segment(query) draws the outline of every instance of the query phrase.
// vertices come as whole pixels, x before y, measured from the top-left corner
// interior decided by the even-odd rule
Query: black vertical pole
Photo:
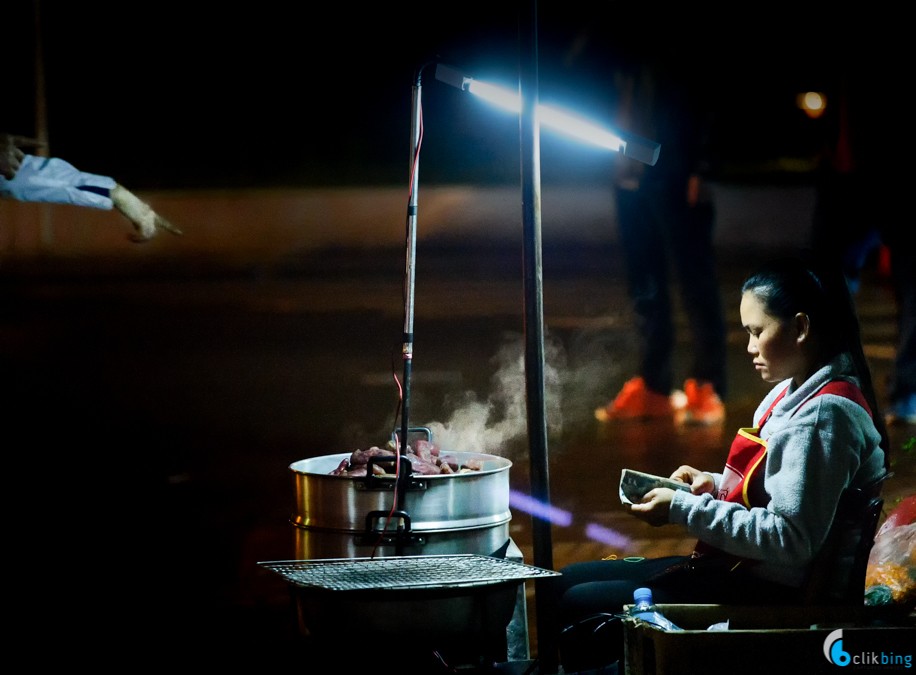
[[[538,100],[537,1],[528,0],[521,3],[519,32],[520,38],[520,87],[521,103],[520,128],[524,273],[525,362],[530,468],[532,496],[542,504],[550,504],[546,412],[544,397],[544,322],[543,311],[539,123],[536,112]],[[536,588],[538,657],[542,673],[555,673],[557,669],[557,650],[552,629],[553,613],[547,580],[536,580]],[[534,565],[553,570],[551,527],[550,521],[533,515]]]

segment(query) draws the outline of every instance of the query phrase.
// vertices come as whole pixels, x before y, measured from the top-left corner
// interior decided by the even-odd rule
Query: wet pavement
[[[396,421],[403,312],[402,250],[314,252],[276,266],[166,269],[133,274],[122,267],[79,263],[0,267],[3,309],[0,319],[6,434],[9,596],[15,609],[11,644],[42,638],[42,647],[24,649],[34,665],[91,665],[103,670],[147,665],[287,667],[308,662],[310,652],[297,627],[295,608],[285,582],[256,563],[293,558],[293,481],[288,466],[297,460],[384,444]],[[623,466],[664,474],[680,463],[720,467],[735,428],[746,424],[765,388],[749,365],[737,313],[737,289],[745,260],[727,250],[720,253],[720,275],[729,325],[729,415],[721,428],[684,428],[670,424],[602,426],[592,416],[630,375],[637,343],[624,292],[622,266],[614,246],[554,247],[543,256],[551,504],[571,518],[551,531],[554,569],[575,560],[687,552],[694,543],[672,528],[652,528],[623,514],[615,489]],[[466,248],[441,246],[418,256],[411,423],[449,430],[449,441],[471,450],[503,455],[512,460],[511,490],[526,495],[532,486],[524,413],[522,253],[512,247]],[[892,296],[883,279],[872,273],[861,287],[859,300],[867,346],[878,384],[890,373],[895,335]],[[888,504],[915,490],[916,459],[903,449],[915,429],[903,425],[891,431],[898,460],[885,494]],[[528,563],[535,564],[532,518],[515,502],[509,532]],[[357,624],[335,644],[343,664],[358,650],[378,648]],[[526,586],[532,656],[537,656],[537,603],[530,582]],[[689,350],[683,313],[679,313],[678,368],[683,369]]]

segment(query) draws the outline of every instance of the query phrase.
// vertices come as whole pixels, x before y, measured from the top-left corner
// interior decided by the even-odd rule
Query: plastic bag
[[[916,524],[913,520],[912,497],[903,501],[889,516],[885,524],[892,523],[889,527],[882,526],[877,533],[873,547],[870,553],[865,582],[866,598],[874,598],[872,604],[892,604],[905,605],[916,604]]]

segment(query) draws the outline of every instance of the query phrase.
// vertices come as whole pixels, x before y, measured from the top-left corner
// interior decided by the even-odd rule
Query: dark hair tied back
[[[808,315],[812,333],[816,335],[820,351],[820,360],[824,365],[844,351],[849,353],[855,365],[856,372],[882,438],[882,445],[887,453],[888,449],[887,434],[877,401],[870,372],[861,341],[859,320],[848,284],[839,264],[831,264],[804,254],[797,257],[782,258],[766,263],[745,279],[741,287],[741,293],[751,292],[762,302],[767,313],[782,320],[790,320],[800,312]]]
[[[823,355],[825,362],[853,346],[850,342],[858,335],[858,321],[848,287],[839,267],[834,269],[818,266],[801,257],[779,259],[765,264],[746,279],[741,288],[742,294],[749,291],[759,298],[770,315],[787,321],[799,313],[807,314],[823,348]]]

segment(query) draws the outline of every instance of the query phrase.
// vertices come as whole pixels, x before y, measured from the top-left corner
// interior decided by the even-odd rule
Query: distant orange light
[[[813,119],[816,119],[822,116],[826,108],[827,103],[825,95],[820,92],[809,91],[798,94],[796,98],[797,106],[804,111],[807,116]]]

